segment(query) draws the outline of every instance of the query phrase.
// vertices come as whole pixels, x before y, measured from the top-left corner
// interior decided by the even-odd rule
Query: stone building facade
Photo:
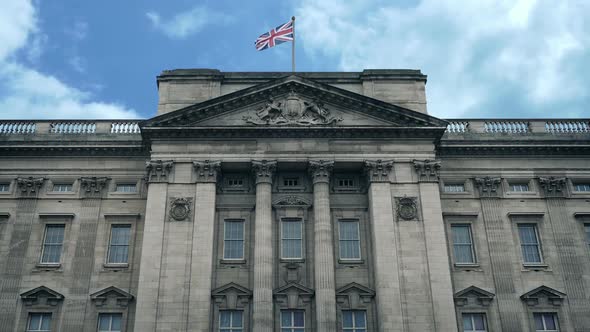
[[[400,331],[590,331],[590,128],[588,119],[464,119],[444,120],[427,115],[425,91],[426,76],[415,70],[369,70],[353,73],[231,73],[212,70],[170,70],[158,76],[158,116],[142,121],[0,121],[0,331]]]

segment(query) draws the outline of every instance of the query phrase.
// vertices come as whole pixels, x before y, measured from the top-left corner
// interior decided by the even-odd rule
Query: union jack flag
[[[292,20],[287,23],[281,25],[262,35],[258,37],[255,43],[256,49],[260,51],[288,41],[293,41],[294,35],[293,26],[293,22]]]

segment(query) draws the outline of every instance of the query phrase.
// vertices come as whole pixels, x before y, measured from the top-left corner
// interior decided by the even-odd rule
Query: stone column
[[[426,160],[424,161],[413,161],[419,183],[419,192],[422,211],[430,285],[434,311],[434,320],[436,331],[456,331],[458,327],[455,312],[451,274],[444,226],[438,181],[439,177],[440,161]]]
[[[394,232],[394,219],[390,180],[389,175],[393,166],[393,161],[365,161],[365,170],[370,184],[369,189],[369,209],[371,224],[372,250],[374,266],[374,272],[378,321],[378,331],[387,332],[403,331],[403,320],[399,278],[398,258],[396,236]]]
[[[188,321],[187,331],[204,332],[210,330],[211,314],[211,301],[213,258],[215,216],[216,202],[216,184],[221,165],[220,161],[193,161],[196,174],[195,214],[192,238],[191,269],[189,302]]]
[[[334,265],[333,238],[333,233],[330,210],[329,183],[330,174],[332,170],[334,161],[312,160],[309,163],[309,171],[312,177],[314,198],[313,208],[314,214],[314,249],[315,253],[314,262],[315,292],[317,331],[336,331],[337,327],[336,316],[335,288]]]
[[[254,269],[253,312],[253,331],[262,332],[273,332],[273,252],[272,229],[272,208],[271,195],[273,174],[276,168],[276,161],[263,161],[252,161],[252,167],[255,175],[256,187],[255,228]]]
[[[159,163],[150,161],[146,163],[148,187],[141,256],[135,318],[134,331],[155,332],[157,327],[158,296],[159,290],[163,242],[164,226],[166,211],[167,191],[168,185],[167,176],[170,172],[170,168],[165,168],[166,177],[158,176],[153,172],[154,164]]]

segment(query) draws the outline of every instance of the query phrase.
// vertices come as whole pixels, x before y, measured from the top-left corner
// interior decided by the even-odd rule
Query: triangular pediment
[[[38,304],[52,305],[53,306],[64,299],[64,296],[58,292],[51,289],[45,286],[40,286],[20,294],[21,299],[24,301],[25,305],[29,305],[27,306]]]
[[[488,306],[495,296],[496,295],[492,293],[476,286],[470,286],[454,294],[454,300],[457,306],[473,305]]]
[[[544,298],[562,300],[565,298],[566,294],[565,294],[550,287],[543,285],[536,288],[522,295],[520,299],[525,300]]]
[[[290,283],[274,290],[273,292],[275,296],[278,295],[287,295],[293,293],[299,294],[300,296],[303,295],[310,295],[310,296],[314,294],[314,290],[304,286],[297,283]]]
[[[129,293],[114,286],[111,286],[106,288],[92,294],[90,296],[92,300],[103,299],[109,298],[110,297],[120,299],[124,299],[131,300],[133,299],[133,295]]]
[[[369,288],[354,282],[352,282],[336,290],[336,295],[343,295],[348,294],[354,292],[358,293],[361,296],[373,296],[375,295],[375,291]]]
[[[291,75],[215,98],[144,121],[141,125],[143,133],[158,128],[215,128],[219,130],[225,128],[274,128],[279,127],[312,128],[373,128],[377,127],[390,128],[434,128],[441,129],[441,135],[447,125],[446,121],[392,104],[295,75]]]
[[[239,296],[248,296],[252,295],[252,292],[248,289],[238,284],[232,282],[220,287],[213,290],[212,291],[212,295],[213,297],[218,296],[224,296],[231,293],[233,294],[237,294]]]

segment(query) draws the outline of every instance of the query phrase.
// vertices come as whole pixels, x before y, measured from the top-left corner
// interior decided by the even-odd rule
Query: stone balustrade
[[[448,119],[449,123],[446,133],[451,136],[455,134],[472,133],[478,133],[490,135],[517,135],[540,134],[558,135],[569,134],[590,134],[590,119]]]
[[[136,135],[140,134],[139,120],[0,120],[0,135],[75,135],[102,134],[125,135]]]

